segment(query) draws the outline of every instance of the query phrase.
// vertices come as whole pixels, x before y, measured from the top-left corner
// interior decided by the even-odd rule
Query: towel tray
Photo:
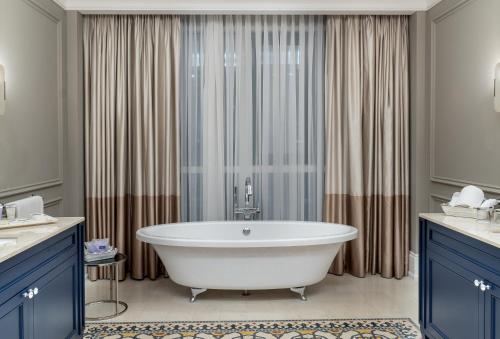
[[[492,209],[482,209],[469,207],[449,206],[448,203],[442,203],[441,207],[444,213],[449,216],[461,217],[468,218],[472,218],[480,220],[485,220],[489,218],[489,213]]]

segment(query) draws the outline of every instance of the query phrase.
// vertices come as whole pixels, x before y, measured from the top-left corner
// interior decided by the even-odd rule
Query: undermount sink
[[[13,238],[0,238],[0,247],[6,246],[10,246],[18,244],[17,243],[17,238],[11,237]]]

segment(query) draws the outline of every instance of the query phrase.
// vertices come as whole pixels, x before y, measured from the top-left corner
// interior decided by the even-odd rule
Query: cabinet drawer
[[[497,281],[500,274],[500,250],[494,247],[458,233],[436,224],[429,222],[426,235],[426,239],[427,249],[439,252],[446,256],[447,253],[452,254],[452,257],[458,257],[462,260],[479,268],[481,272],[496,280],[495,283],[500,283],[500,281]]]
[[[8,260],[0,265],[0,304],[2,304],[19,293],[20,293],[34,281],[40,278],[43,273],[52,269],[72,256],[76,256],[78,251],[78,235],[77,228],[73,227],[52,238],[37,245],[28,251],[20,254]]]

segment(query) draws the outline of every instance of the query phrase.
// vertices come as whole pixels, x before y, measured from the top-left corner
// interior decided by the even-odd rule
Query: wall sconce
[[[500,63],[498,63],[495,68],[495,73],[494,92],[494,111],[500,113]]]
[[[5,73],[4,66],[0,64],[0,115],[5,115],[6,98],[6,94],[5,77]]]

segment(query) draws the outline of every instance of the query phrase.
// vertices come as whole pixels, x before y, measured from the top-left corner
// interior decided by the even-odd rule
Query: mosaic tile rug
[[[151,323],[147,322],[127,323],[93,323],[87,324],[84,339],[199,339],[306,339],[310,338],[329,339],[364,339],[368,338],[385,339],[416,339],[421,338],[420,333],[416,325],[409,319],[337,319],[339,320],[275,321],[253,321],[179,322]]]

